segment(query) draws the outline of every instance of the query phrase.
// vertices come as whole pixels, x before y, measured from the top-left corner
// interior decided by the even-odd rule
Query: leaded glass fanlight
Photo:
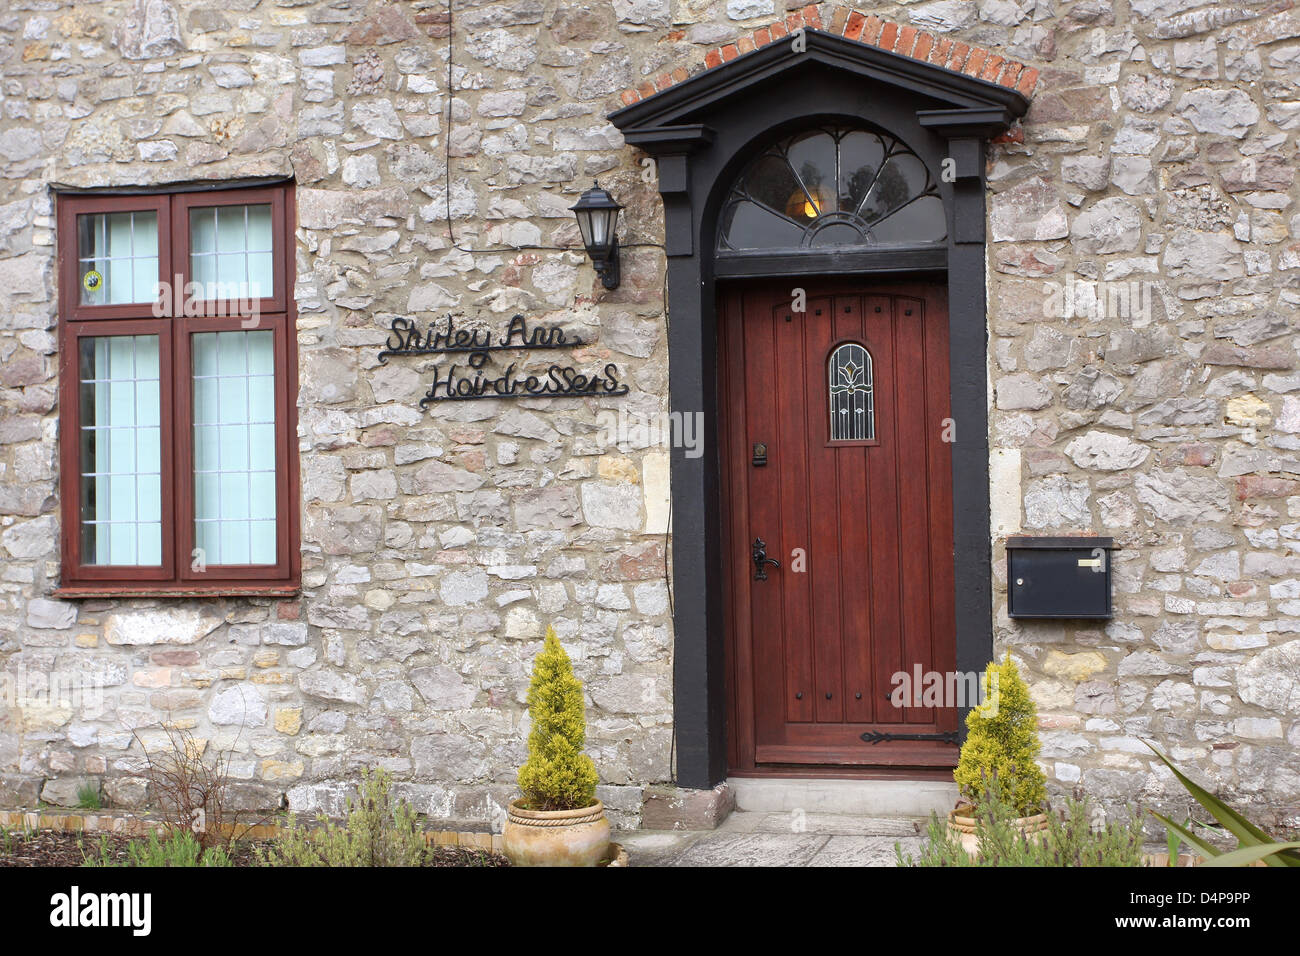
[[[866,129],[820,128],[795,135],[768,147],[749,164],[734,185],[723,210],[719,236],[719,251],[930,245],[946,239],[946,218],[938,187],[924,163],[904,143],[886,133]]]
[[[864,346],[856,343],[845,343],[834,349],[829,360],[828,377],[831,441],[874,441],[874,404],[871,356]]]

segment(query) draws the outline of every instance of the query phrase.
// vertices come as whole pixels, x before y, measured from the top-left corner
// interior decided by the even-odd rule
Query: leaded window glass
[[[80,516],[84,562],[92,565],[159,566],[162,560],[160,391],[159,336],[153,335],[84,336],[79,342],[80,458]]]
[[[274,339],[272,331],[228,331],[193,335],[194,391],[195,542],[207,563],[222,565],[274,564],[276,559],[276,465],[275,456]]]
[[[874,441],[874,403],[871,356],[864,346],[856,343],[844,343],[832,352],[829,363],[829,376],[830,440],[835,441]]]
[[[204,299],[252,299],[272,296],[273,292],[272,206],[268,204],[250,204],[193,208],[190,213],[190,246],[193,279],[202,286]]]
[[[946,238],[946,217],[938,186],[924,162],[902,142],[886,133],[866,129],[820,128],[795,135],[768,147],[749,164],[734,185],[723,210],[719,238],[719,251],[878,246],[910,246],[940,243]]]
[[[81,303],[88,305],[111,305],[129,303],[150,303],[156,298],[159,275],[158,216],[157,211],[142,210],[81,215],[77,217],[78,239],[78,278],[81,288]]]

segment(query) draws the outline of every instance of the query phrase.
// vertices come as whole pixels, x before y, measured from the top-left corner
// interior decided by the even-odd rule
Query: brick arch
[[[809,4],[776,21],[705,53],[701,61],[677,67],[622,92],[621,101],[626,107],[641,101],[693,77],[788,36],[799,28],[821,31],[1015,90],[1027,98],[1031,97],[1039,77],[1038,69],[1004,57],[990,50],[948,38],[939,38],[912,25],[903,25],[859,12],[838,3]]]

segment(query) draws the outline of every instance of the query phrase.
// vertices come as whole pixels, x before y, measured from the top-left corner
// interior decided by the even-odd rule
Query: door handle
[[[755,567],[754,580],[760,581],[768,579],[766,567],[770,565],[780,568],[780,561],[767,557],[766,550],[766,545],[763,539],[756,537],[752,547],[752,559]]]

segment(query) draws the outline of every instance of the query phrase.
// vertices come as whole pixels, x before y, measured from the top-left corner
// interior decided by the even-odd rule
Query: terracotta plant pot
[[[518,800],[510,804],[503,833],[503,851],[514,866],[560,866],[589,867],[598,865],[605,859],[610,843],[610,825],[604,813],[603,803],[598,800],[592,806],[575,810],[539,811],[524,809]]]
[[[963,848],[974,857],[978,855],[979,832],[981,824],[974,814],[974,807],[969,804],[959,804],[955,809],[949,812],[947,823],[949,833],[957,836]],[[1011,822],[1015,827],[1033,840],[1040,840],[1044,831],[1050,827],[1045,813],[1040,812],[1031,816],[1018,818]]]

